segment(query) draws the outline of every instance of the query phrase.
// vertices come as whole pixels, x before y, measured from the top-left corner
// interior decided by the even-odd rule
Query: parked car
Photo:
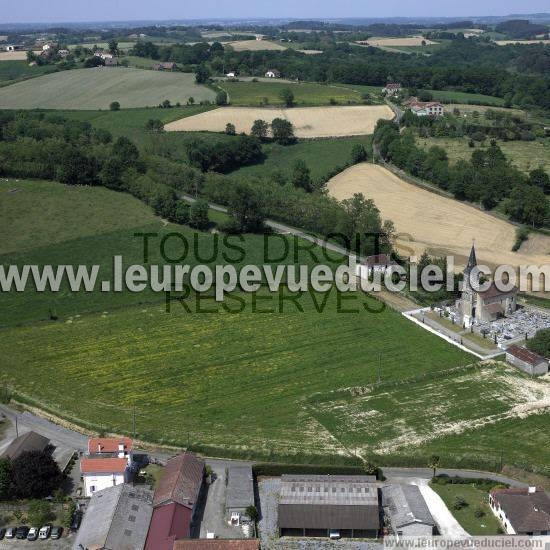
[[[15,536],[16,538],[21,540],[26,539],[29,532],[29,527],[25,526],[18,526],[16,530]]]
[[[34,527],[31,527],[28,532],[27,536],[27,540],[32,541],[34,541],[38,539],[38,528]]]
[[[55,539],[53,540],[59,539],[62,535],[63,531],[63,527],[59,526],[53,526],[51,529],[50,535],[51,539]]]
[[[50,525],[46,525],[42,527],[39,532],[39,539],[43,540],[48,538],[52,529],[52,526]]]
[[[7,539],[11,539],[15,538],[16,527],[10,527],[6,529],[5,538]]]
[[[79,529],[82,519],[83,514],[81,510],[76,510],[73,516],[72,522],[70,528],[72,531],[76,531]]]
[[[4,537],[6,533],[6,529],[2,528],[1,530],[0,528],[0,539],[1,541]]]

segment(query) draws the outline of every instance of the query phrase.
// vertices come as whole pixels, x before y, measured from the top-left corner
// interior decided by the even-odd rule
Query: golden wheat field
[[[165,126],[165,131],[202,131],[223,132],[228,123],[234,124],[238,133],[249,132],[255,120],[260,119],[270,122],[276,118],[287,119],[293,124],[296,136],[301,138],[334,137],[372,134],[377,121],[381,119],[392,119],[394,115],[393,111],[386,105],[373,106],[317,107],[284,109],[237,107],[224,107],[172,122]]]
[[[366,44],[373,46],[381,47],[416,46],[422,46],[423,41],[427,45],[432,45],[438,43],[427,39],[421,36],[416,36],[412,37],[388,38],[371,38],[365,41],[359,43]]]
[[[331,179],[328,184],[329,193],[339,200],[349,198],[355,193],[363,193],[365,197],[373,199],[380,211],[383,218],[393,220],[397,231],[402,234],[397,243],[397,247],[403,254],[410,255],[410,248],[418,255],[425,251],[432,255],[455,255],[456,271],[462,270],[474,240],[478,261],[492,268],[503,263],[515,266],[533,264],[541,265],[550,262],[550,237],[543,235],[532,235],[522,246],[518,252],[511,252],[515,239],[516,229],[514,225],[464,203],[439,195],[406,182],[382,166],[364,163],[350,168]]]
[[[281,45],[274,42],[263,40],[243,40],[241,41],[234,41],[225,43],[225,45],[231,46],[235,51],[265,51],[263,50],[282,51],[288,49]]]
[[[27,59],[27,51],[21,50],[16,51],[9,51],[0,52],[0,61],[19,61]]]

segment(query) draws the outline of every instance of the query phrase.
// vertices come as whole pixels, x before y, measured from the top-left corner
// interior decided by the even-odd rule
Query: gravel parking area
[[[277,525],[278,521],[277,514],[277,507],[280,488],[280,478],[266,478],[259,481],[259,490],[261,518],[259,524],[261,546],[263,550],[333,550],[383,550],[383,545],[378,542],[345,540],[333,541],[326,539],[315,539],[279,538]]]
[[[11,540],[7,540],[5,539],[0,541],[0,550],[24,549],[31,550],[34,548],[42,550],[70,550],[75,541],[75,537],[72,535],[56,540],[50,540],[52,539],[34,541],[20,540],[15,539]]]

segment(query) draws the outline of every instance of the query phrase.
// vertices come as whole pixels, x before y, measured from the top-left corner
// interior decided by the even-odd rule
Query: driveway
[[[209,486],[200,528],[200,538],[206,538],[208,532],[213,533],[220,538],[226,538],[235,539],[244,538],[244,533],[240,527],[232,527],[227,523],[225,515],[226,487],[226,466],[224,461],[211,461],[210,465],[214,473],[214,480]]]
[[[469,535],[461,526],[449,510],[441,498],[429,485],[429,480],[422,478],[408,478],[407,482],[418,486],[431,514],[438,526],[440,535],[454,539],[459,538],[469,537]]]

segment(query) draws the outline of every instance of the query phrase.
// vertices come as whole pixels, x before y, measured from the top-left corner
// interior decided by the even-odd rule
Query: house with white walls
[[[80,468],[84,484],[84,493],[85,497],[91,497],[95,492],[127,482],[131,480],[134,468],[133,455],[133,441],[125,437],[115,438],[89,438],[87,454],[81,459]]]

